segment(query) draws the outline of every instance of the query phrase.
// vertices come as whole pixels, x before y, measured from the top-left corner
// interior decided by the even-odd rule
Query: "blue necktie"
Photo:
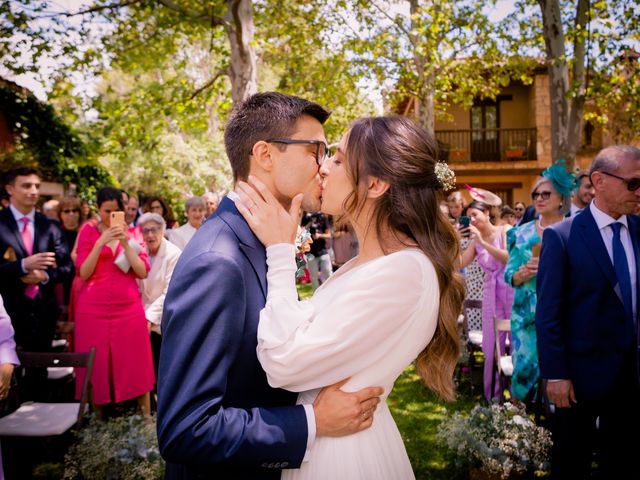
[[[623,224],[619,222],[610,224],[613,231],[613,240],[612,244],[614,268],[617,276],[624,305],[627,315],[627,319],[633,323],[633,318],[632,295],[629,268],[625,251],[620,236],[621,228]]]

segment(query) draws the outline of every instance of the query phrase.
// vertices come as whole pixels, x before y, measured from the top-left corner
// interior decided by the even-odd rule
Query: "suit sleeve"
[[[236,408],[224,403],[229,372],[237,362],[244,361],[238,355],[246,334],[244,322],[246,306],[244,273],[234,259],[212,252],[206,252],[186,261],[178,263],[167,294],[162,324],[162,342],[158,389],[158,434],[160,450],[164,458],[170,462],[197,465],[214,465],[221,462],[231,462],[247,467],[261,467],[266,462],[287,462],[290,468],[296,468],[301,464],[307,445],[307,425],[304,407],[296,406],[273,408]]]
[[[73,274],[73,265],[70,258],[70,253],[63,238],[62,232],[58,226],[53,222],[49,221],[49,233],[50,235],[48,249],[55,253],[57,266],[56,268],[48,268],[47,273],[49,277],[49,281],[53,283],[60,282],[72,276]]]
[[[536,324],[537,342],[541,374],[543,379],[568,379],[569,375],[565,347],[563,322],[566,310],[564,304],[567,293],[566,289],[568,273],[568,260],[565,242],[559,232],[554,229],[547,229],[544,233],[537,277],[537,302],[535,320]]]

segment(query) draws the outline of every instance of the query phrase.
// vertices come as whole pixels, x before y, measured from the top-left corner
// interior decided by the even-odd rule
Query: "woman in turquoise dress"
[[[563,161],[559,161],[544,171],[532,190],[532,199],[538,218],[522,225],[507,232],[507,246],[509,257],[504,274],[505,282],[514,287],[515,293],[511,317],[513,374],[511,380],[511,392],[516,399],[527,402],[537,398],[540,374],[536,341],[535,316],[537,298],[536,291],[536,280],[539,251],[543,230],[553,224],[563,220],[571,205],[571,194],[575,186],[574,176],[566,171]]]

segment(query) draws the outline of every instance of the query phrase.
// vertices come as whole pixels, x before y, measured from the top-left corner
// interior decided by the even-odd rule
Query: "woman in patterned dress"
[[[512,344],[511,350],[514,368],[511,383],[512,394],[518,400],[527,402],[536,399],[538,394],[538,384],[540,376],[536,341],[535,316],[537,298],[536,291],[536,278],[538,265],[539,249],[543,231],[549,226],[563,220],[571,205],[571,193],[574,183],[573,176],[569,174],[561,163],[557,163],[542,173],[542,178],[535,184],[531,194],[534,206],[539,218],[531,221],[509,231],[507,237],[509,257],[504,276],[506,283],[516,288],[511,318]]]

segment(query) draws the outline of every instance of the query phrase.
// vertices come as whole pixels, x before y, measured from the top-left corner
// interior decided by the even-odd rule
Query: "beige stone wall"
[[[510,85],[502,91],[502,95],[512,95],[512,100],[500,101],[500,128],[533,128],[532,121],[531,107],[529,97],[530,86],[518,85]]]

